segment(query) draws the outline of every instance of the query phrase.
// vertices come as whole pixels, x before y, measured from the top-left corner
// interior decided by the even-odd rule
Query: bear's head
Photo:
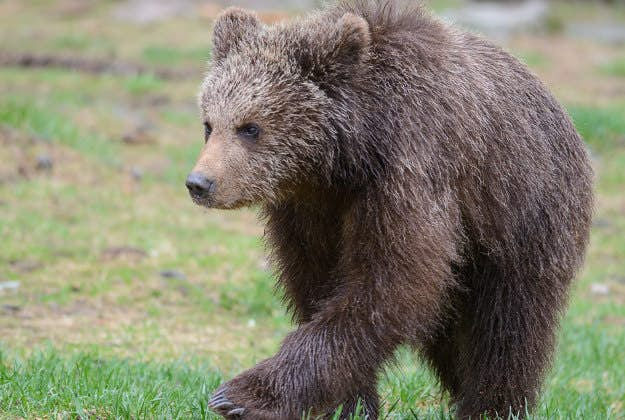
[[[187,179],[187,186],[194,201],[202,206],[218,208],[234,208],[266,202],[275,203],[294,194],[301,193],[330,181],[339,150],[336,119],[348,120],[349,112],[341,103],[348,90],[343,88],[362,68],[371,44],[369,26],[365,19],[349,13],[334,17],[322,16],[293,24],[270,27],[263,25],[253,13],[230,7],[215,21],[213,59],[199,94],[199,104],[204,130],[204,145],[194,169]]]

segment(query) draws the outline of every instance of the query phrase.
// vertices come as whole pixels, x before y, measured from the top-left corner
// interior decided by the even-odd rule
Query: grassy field
[[[114,18],[123,2],[56,2],[0,2],[0,58],[27,53],[117,63],[152,69],[152,74],[121,72],[88,73],[79,67],[23,69],[9,65],[0,66],[0,418],[213,418],[206,408],[207,398],[220,382],[272,354],[292,326],[273,288],[273,278],[264,256],[261,227],[253,210],[226,212],[201,210],[190,203],[183,182],[202,143],[202,129],[194,99],[209,52],[211,7],[202,7],[199,16],[177,16],[142,26]],[[510,38],[506,46],[532,67],[565,103],[593,153],[597,175],[597,210],[587,265],[578,279],[559,339],[559,349],[535,418],[625,419],[625,55],[621,48],[554,35],[547,39],[529,35]],[[449,408],[434,379],[415,356],[402,350],[397,366],[388,369],[380,384],[386,418],[449,418]],[[575,16],[575,6],[562,6],[568,15]]]

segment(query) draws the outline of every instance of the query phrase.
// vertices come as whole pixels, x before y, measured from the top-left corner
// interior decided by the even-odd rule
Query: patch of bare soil
[[[21,306],[16,305],[15,310],[0,311],[0,336],[9,338],[18,344],[32,346],[47,341],[55,343],[74,344],[89,342],[109,343],[111,345],[117,344],[118,337],[123,337],[122,331],[130,326],[142,321],[147,315],[131,308],[121,308],[85,300],[79,300],[67,306],[36,304],[32,303]]]
[[[0,51],[0,66],[9,67],[36,68],[55,68],[75,71],[94,74],[102,74],[104,73],[123,76],[152,75],[165,80],[183,80],[189,77],[197,76],[197,70],[172,69],[164,68],[153,68],[138,64],[129,63],[108,59],[89,59],[78,57],[25,53],[13,53],[4,51]]]
[[[74,184],[85,185],[92,185],[102,178],[102,169],[95,165],[87,163],[87,159],[79,153],[66,146],[40,139],[33,136],[29,136],[20,131],[0,127],[0,177],[0,185],[12,183],[24,179],[34,179],[39,177],[69,180]],[[84,170],[89,167],[89,171]]]
[[[111,303],[84,299],[65,305],[28,303],[24,304],[4,304],[0,306],[0,336],[10,341],[13,347],[36,348],[48,342],[56,346],[90,344],[97,344],[116,355],[134,355],[138,353],[157,359],[190,354],[207,355],[216,366],[230,367],[233,363],[268,355],[275,351],[275,331],[267,330],[248,321],[235,322],[230,317],[198,321],[197,317],[176,306],[162,306],[163,314],[158,318],[143,309],[130,306],[121,307]],[[252,340],[249,329],[257,329],[258,336]],[[254,355],[246,354],[251,345],[255,350]]]

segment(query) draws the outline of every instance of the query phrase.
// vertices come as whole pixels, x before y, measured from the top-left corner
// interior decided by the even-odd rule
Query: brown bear
[[[510,54],[475,35],[455,29],[430,16],[414,1],[354,1],[338,4],[294,22],[265,27],[253,13],[234,8],[224,11],[215,22],[213,60],[198,97],[205,130],[205,145],[186,185],[197,205],[227,209],[260,204],[266,223],[266,238],[289,306],[298,327],[287,336],[276,355],[224,384],[211,399],[208,406],[227,418],[276,419],[324,416],[340,407],[345,418],[361,403],[367,418],[379,416],[376,377],[400,345],[411,345],[428,362],[455,403],[458,418],[523,415],[533,407],[552,354],[558,321],[566,305],[570,284],[582,262],[591,224],[593,176],[587,150],[566,113],[540,81]]]

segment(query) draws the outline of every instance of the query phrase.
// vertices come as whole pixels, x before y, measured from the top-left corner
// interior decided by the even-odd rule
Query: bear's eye
[[[251,140],[257,140],[260,134],[260,128],[257,124],[251,123],[250,124],[246,124],[240,127],[237,131],[239,135]]]
[[[212,127],[208,122],[204,122],[204,134],[205,142],[207,142],[212,132]]]

